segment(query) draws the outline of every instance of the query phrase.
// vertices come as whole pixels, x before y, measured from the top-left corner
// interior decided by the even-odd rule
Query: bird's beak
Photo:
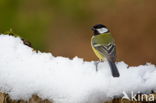
[[[90,29],[94,31],[95,31],[95,28]]]

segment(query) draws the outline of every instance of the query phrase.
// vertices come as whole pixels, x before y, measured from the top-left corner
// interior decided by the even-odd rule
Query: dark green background
[[[4,32],[12,28],[14,32],[32,43],[33,47],[38,50],[46,52],[52,52],[53,55],[58,56],[64,56],[72,58],[72,57],[77,56],[84,58],[86,60],[97,60],[96,56],[93,53],[90,46],[90,40],[92,33],[90,29],[92,25],[99,23],[105,24],[109,28],[113,35],[116,41],[117,47],[117,60],[120,61],[122,60],[126,62],[131,65],[135,65],[144,64],[145,62],[149,62],[156,63],[156,55],[155,57],[156,49],[156,1],[154,0],[0,0],[0,33]]]

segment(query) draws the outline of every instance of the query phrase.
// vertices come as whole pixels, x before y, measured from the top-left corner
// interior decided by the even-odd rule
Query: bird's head
[[[97,35],[105,33],[108,33],[109,31],[106,26],[105,26],[101,24],[97,24],[93,26],[92,29],[94,33],[93,35]]]

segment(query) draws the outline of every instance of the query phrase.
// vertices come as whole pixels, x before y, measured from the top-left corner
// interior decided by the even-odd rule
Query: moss
[[[3,34],[15,36],[19,36],[13,32],[12,28],[8,29],[10,30],[4,32]]]
[[[10,35],[17,37],[20,37],[24,44],[30,47],[32,47],[32,46],[31,42],[28,41],[24,39],[15,33],[14,33],[12,29],[10,27],[10,30],[4,32],[3,34]]]

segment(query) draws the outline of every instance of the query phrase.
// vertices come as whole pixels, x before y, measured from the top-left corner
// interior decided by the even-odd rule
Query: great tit
[[[107,60],[109,64],[111,71],[113,77],[119,77],[120,75],[118,70],[115,64],[116,58],[116,47],[115,42],[110,32],[107,27],[101,24],[96,24],[98,25],[94,25],[92,28],[93,32],[93,35],[91,39],[91,45],[93,50],[96,55],[100,60],[101,61]]]

